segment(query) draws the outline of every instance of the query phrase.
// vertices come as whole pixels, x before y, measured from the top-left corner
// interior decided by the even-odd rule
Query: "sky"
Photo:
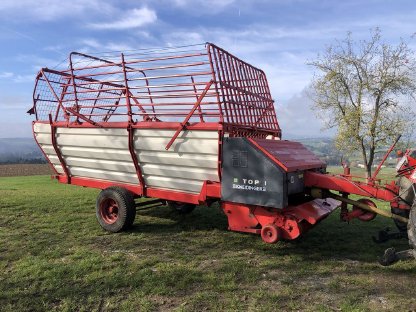
[[[113,1],[93,0],[18,0],[0,0],[0,138],[32,136],[31,123],[33,118],[25,113],[32,105],[32,95],[36,74],[42,66],[52,68],[66,59],[71,51],[89,52],[118,51],[154,47],[161,47],[212,42],[255,66],[264,70],[267,76],[284,138],[297,137],[321,137],[333,135],[333,131],[322,131],[323,125],[311,108],[311,103],[304,91],[310,83],[314,73],[312,68],[306,64],[337,39],[343,39],[350,30],[355,39],[364,39],[369,37],[371,29],[380,28],[385,41],[394,44],[402,38],[409,39],[416,31],[416,1],[349,0],[341,1],[317,0],[159,0]]]

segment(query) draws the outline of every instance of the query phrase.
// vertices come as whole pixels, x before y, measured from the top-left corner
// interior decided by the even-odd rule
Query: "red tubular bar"
[[[65,176],[65,183],[70,183],[71,181],[71,176],[67,166],[59,148],[56,141],[56,126],[53,125],[52,116],[50,113],[49,117],[50,121],[51,133],[51,137],[52,145],[57,156],[60,162],[60,164],[64,172]]]
[[[173,136],[166,146],[165,150],[168,150],[174,142],[182,130],[185,129],[187,124],[197,108],[200,107],[201,102],[210,88],[213,82],[212,79],[207,85],[204,91],[199,97],[196,102],[194,106],[185,118],[185,120],[181,123],[179,128],[178,128]]]
[[[339,175],[324,174],[316,172],[310,171],[305,171],[304,176],[304,182],[306,187],[318,188],[337,191],[345,193],[353,194],[368,197],[374,198],[385,201],[392,202],[397,201],[398,197],[397,190],[389,189],[387,184],[385,187],[377,185],[372,185],[355,181],[353,181]]]
[[[140,194],[142,195],[146,195],[146,188],[145,181],[143,175],[142,170],[139,164],[134,146],[134,138],[133,127],[132,129],[130,122],[129,125],[127,129],[128,133],[128,144],[129,150],[136,172],[140,185],[139,184],[140,190]]]
[[[160,122],[181,121],[181,117],[186,117],[187,122],[216,122],[224,125],[224,130],[231,136],[246,136],[263,138],[267,136],[280,137],[281,133],[267,81],[263,72],[209,42],[204,49],[199,48],[186,51],[182,48],[177,51],[173,48],[156,51],[152,57],[146,58],[141,53],[110,55],[110,59],[72,52],[69,59],[69,68],[63,71],[42,69],[37,78],[33,96],[34,104],[31,111],[35,113],[38,121],[48,120],[48,114],[52,113],[55,122],[68,121],[67,126],[72,126],[74,122],[87,122],[98,127],[104,127],[116,117],[118,121],[125,115],[125,121],[133,123],[133,116],[143,116],[145,121]],[[203,89],[198,86],[206,86],[210,82],[210,87]],[[198,105],[191,99],[197,99]]]

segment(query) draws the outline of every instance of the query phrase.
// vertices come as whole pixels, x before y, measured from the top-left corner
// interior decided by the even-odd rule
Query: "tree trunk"
[[[371,165],[369,164],[365,164],[365,171],[366,169],[365,175],[367,182],[368,182],[371,177],[372,173]]]
[[[364,167],[366,171],[366,180],[368,181],[371,176],[371,169],[372,161],[370,156],[371,164],[369,160],[368,162],[366,151],[365,145],[363,139],[360,140],[361,146],[362,157],[363,159]]]

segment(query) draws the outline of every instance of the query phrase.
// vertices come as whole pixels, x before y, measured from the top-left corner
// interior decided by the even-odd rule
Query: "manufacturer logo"
[[[232,188],[235,189],[245,190],[254,191],[266,192],[267,181],[265,180],[254,179],[244,178],[233,178],[233,183]]]

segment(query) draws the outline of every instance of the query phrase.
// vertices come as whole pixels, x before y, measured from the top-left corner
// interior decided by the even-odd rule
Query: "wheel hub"
[[[118,215],[119,209],[116,201],[110,198],[106,198],[108,199],[103,200],[100,205],[100,213],[102,218],[104,222],[108,224],[112,224],[116,222],[118,218]]]

